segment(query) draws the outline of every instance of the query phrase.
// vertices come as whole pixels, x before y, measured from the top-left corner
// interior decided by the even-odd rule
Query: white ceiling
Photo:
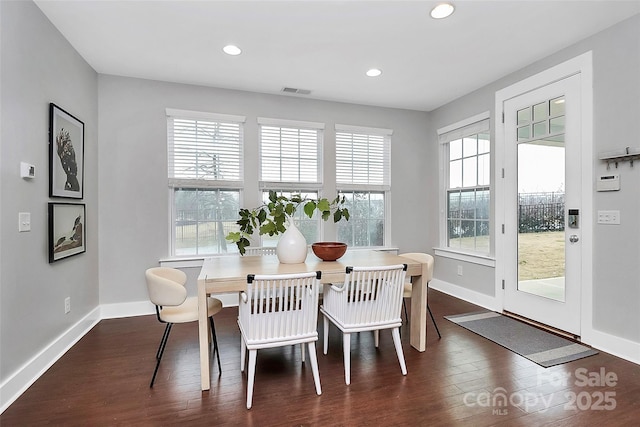
[[[177,1],[58,1],[36,0],[37,5],[93,68],[99,73],[269,93],[281,93],[283,86],[311,90],[311,95],[287,95],[293,96],[426,111],[431,110],[640,12],[640,1],[596,0],[583,1],[457,0],[455,13],[447,20],[430,19],[429,10],[440,1]],[[229,42],[242,48],[243,54],[232,58],[220,50]],[[365,77],[365,71],[372,67],[383,69],[382,77]]]

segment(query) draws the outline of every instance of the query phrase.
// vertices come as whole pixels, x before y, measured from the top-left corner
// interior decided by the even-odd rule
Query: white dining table
[[[275,255],[245,256],[228,256],[205,258],[197,281],[199,313],[198,323],[199,327],[200,368],[202,390],[210,390],[210,352],[209,347],[210,327],[207,318],[207,295],[238,292],[246,290],[248,274],[280,274],[321,271],[321,283],[339,283],[344,281],[347,266],[379,266],[401,264],[407,264],[407,275],[412,277],[411,317],[410,326],[410,344],[419,351],[426,351],[427,282],[422,278],[427,276],[426,271],[427,265],[419,262],[383,251],[367,250],[348,250],[341,258],[332,262],[326,262],[309,253],[305,262],[296,264],[281,264]]]

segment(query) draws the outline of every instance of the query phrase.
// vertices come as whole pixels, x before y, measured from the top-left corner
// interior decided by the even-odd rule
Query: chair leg
[[[343,354],[344,360],[345,378],[345,382],[348,386],[350,383],[350,334],[344,332],[343,337]]]
[[[374,344],[377,349],[379,346],[379,330],[375,330],[373,331],[374,337]]]
[[[328,351],[328,342],[329,326],[329,322],[326,316],[323,316],[323,332],[324,336],[323,347],[323,354],[326,355]]]
[[[311,363],[314,380],[317,396],[322,394],[317,360],[315,342],[309,342],[308,344],[309,358]],[[304,344],[301,345],[304,347]]]
[[[247,397],[247,409],[250,409],[252,405],[253,390],[255,375],[255,369],[257,353],[257,350],[249,350],[249,361],[248,374]]]
[[[399,332],[399,328],[393,328],[392,331],[393,339],[401,369],[403,375],[407,375],[407,371],[404,356]]]
[[[214,346],[214,353],[216,354],[217,358],[218,365],[219,371],[219,375],[221,375],[221,369],[220,354],[217,339],[214,321],[213,316],[210,316],[209,319],[212,333],[212,337]]]
[[[441,335],[438,328],[433,315],[430,308],[428,304],[427,305],[428,312],[431,318],[438,335],[441,339]],[[406,300],[407,299],[403,298],[403,303],[405,318],[407,325],[409,322],[408,314],[407,311]]]
[[[154,371],[150,385],[150,388],[152,388],[154,383],[164,350],[173,324],[171,323],[167,323],[166,327],[156,355],[157,362]]]
[[[301,345],[301,355],[302,363],[305,363],[305,353],[306,353],[305,349],[305,345],[303,342]]]
[[[433,315],[430,308],[428,304],[427,305],[428,312],[431,318],[435,328],[439,337],[440,339],[441,337],[441,335],[438,328]]]
[[[243,336],[240,337],[241,343],[240,362],[240,368],[241,372],[244,372],[245,367],[246,355],[246,350],[247,350],[245,341]]]
[[[165,327],[164,333],[157,351],[156,355],[156,359],[159,359],[164,348],[164,345],[169,334],[171,327],[170,329],[170,324],[167,324]]]

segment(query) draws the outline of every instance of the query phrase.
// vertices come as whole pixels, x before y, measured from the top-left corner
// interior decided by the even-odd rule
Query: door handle
[[[571,243],[575,243],[579,241],[579,237],[578,236],[574,234],[575,235],[570,235],[569,240]]]

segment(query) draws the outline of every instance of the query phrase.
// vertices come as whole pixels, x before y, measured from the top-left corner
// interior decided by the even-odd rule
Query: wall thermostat
[[[24,178],[29,179],[33,179],[35,176],[35,166],[24,162],[20,162],[20,169],[21,177]]]
[[[620,190],[620,178],[619,174],[608,174],[606,175],[601,175],[597,177],[596,190],[599,191],[616,191]]]

